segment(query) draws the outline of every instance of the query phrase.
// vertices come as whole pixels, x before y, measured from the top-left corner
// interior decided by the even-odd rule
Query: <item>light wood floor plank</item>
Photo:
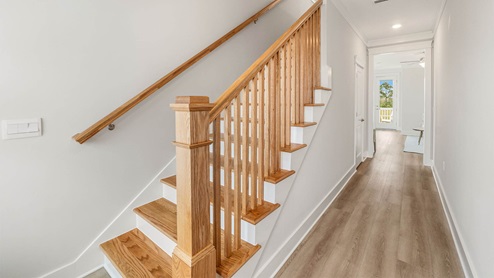
[[[422,155],[403,152],[404,137],[394,131],[377,131],[377,151],[373,159],[369,159],[360,165],[356,173],[317,224],[275,277],[455,277],[464,277],[455,247],[430,168],[422,166]]]
[[[288,262],[292,270],[290,274],[299,277],[306,275],[310,276],[314,273],[318,272],[320,267],[320,261],[326,259],[329,253],[333,250],[337,243],[337,240],[345,227],[350,215],[350,213],[333,208],[331,208],[324,214],[325,221],[320,223],[317,228],[312,231],[308,237],[309,238],[316,238],[320,240],[306,240],[301,243],[299,256],[309,256],[312,258],[309,262],[302,260],[292,260]],[[278,277],[282,277],[283,271],[286,269],[281,269]]]

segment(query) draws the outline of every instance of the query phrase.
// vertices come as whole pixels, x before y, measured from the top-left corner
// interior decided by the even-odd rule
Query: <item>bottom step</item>
[[[123,277],[171,277],[171,271],[172,261],[171,257],[138,229],[134,229],[128,232],[102,244],[101,247],[113,265]],[[176,242],[177,238],[177,226],[176,205],[163,198],[154,201],[137,208],[134,211],[142,218],[161,233],[163,237],[168,237]],[[242,240],[240,249],[233,251],[231,255],[226,259],[223,255],[220,265],[216,267],[217,273],[226,278],[230,277],[238,271],[261,247],[260,245],[253,245]],[[221,246],[225,246],[224,234],[222,230],[221,241]],[[211,240],[214,233],[211,232]]]
[[[242,241],[242,244],[239,250],[233,251],[230,257],[226,258],[222,256],[221,264],[216,268],[218,274],[225,278],[232,277],[262,246],[258,245],[252,245],[246,242]],[[224,243],[223,233],[222,236],[222,247]],[[218,250],[215,251],[218,252]]]
[[[101,248],[108,258],[123,277],[172,277],[172,272],[171,268],[172,262],[171,257],[158,247],[138,229],[134,229],[102,244]]]

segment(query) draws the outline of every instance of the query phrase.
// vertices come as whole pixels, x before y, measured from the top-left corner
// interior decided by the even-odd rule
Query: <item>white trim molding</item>
[[[360,68],[365,69],[365,65],[358,55],[355,55],[354,58],[355,65],[356,63]]]
[[[354,22],[353,18],[351,14],[342,3],[340,0],[331,0],[331,2],[332,2],[343,17],[354,31],[359,38],[361,39],[363,43],[367,46],[368,39],[365,36],[357,27],[354,23]]]
[[[382,46],[394,45],[398,44],[415,42],[431,40],[433,39],[434,33],[431,31],[426,31],[428,32],[423,32],[404,35],[400,36],[396,36],[382,39],[370,40],[367,44],[369,48],[377,47]]]
[[[433,137],[434,125],[432,116],[434,111],[433,103],[432,84],[432,40],[427,41],[399,44],[397,45],[369,48],[369,74],[368,76],[369,88],[373,88],[375,71],[374,66],[374,56],[379,54],[410,51],[421,50],[425,50],[425,108],[424,113],[425,117],[424,120],[425,124],[424,141],[424,150],[423,163],[427,166],[432,166],[433,160]],[[368,140],[368,153],[374,153],[374,149],[373,142],[371,142],[371,138],[373,138],[373,128],[369,128],[367,136]],[[372,98],[373,96],[369,94],[368,111],[367,111],[369,119],[373,117],[373,111],[374,113]],[[375,127],[373,123],[371,127]]]
[[[387,53],[394,52],[398,52],[413,51],[418,49],[422,49],[431,48],[432,46],[432,40],[430,40],[426,41],[409,43],[398,44],[400,45],[385,46],[369,48],[369,55],[374,55]]]
[[[446,7],[447,1],[448,0],[443,0],[442,4],[441,5],[441,9],[440,9],[436,18],[436,22],[433,30],[434,37],[436,33],[440,23],[442,17]]]
[[[346,186],[356,172],[354,164],[336,184],[334,188],[330,191],[302,222],[288,238],[260,268],[252,277],[273,277],[283,266],[300,244],[315,226],[319,220],[333,202]]]
[[[457,250],[464,273],[467,278],[479,277],[475,269],[468,251],[464,242],[465,242],[461,233],[460,229],[458,227],[456,218],[450,208],[451,207],[446,195],[444,188],[439,175],[437,171],[435,166],[431,166],[433,175],[440,198],[447,220],[449,227],[451,231],[455,246]]]

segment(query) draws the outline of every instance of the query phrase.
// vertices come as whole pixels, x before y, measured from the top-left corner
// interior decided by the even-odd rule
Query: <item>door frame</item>
[[[389,128],[378,126],[379,124],[377,119],[380,117],[375,113],[372,119],[373,123],[373,127],[380,129],[390,129],[401,130],[400,125],[401,113],[401,109],[400,105],[401,103],[400,99],[401,83],[401,73],[397,71],[387,73],[385,72],[380,72],[375,74],[374,79],[374,83],[372,88],[373,92],[372,98],[373,106],[373,110],[378,105],[376,93],[377,95],[378,86],[377,81],[384,79],[390,79],[394,81],[394,91],[395,93],[393,97],[394,126],[393,128]]]
[[[368,76],[369,86],[374,85],[374,77],[375,73],[374,68],[374,56],[385,53],[411,51],[425,51],[425,69],[425,94],[424,98],[425,102],[425,107],[424,111],[425,115],[424,120],[424,149],[423,162],[425,166],[433,166],[433,136],[434,128],[433,115],[434,111],[433,102],[432,73],[432,40],[428,40],[426,41],[379,47],[369,48],[368,66],[369,64]],[[369,123],[367,134],[367,157],[373,157],[374,149],[372,135],[374,127],[374,123]],[[373,101],[369,101],[367,106],[368,112],[368,118],[374,117],[375,110],[373,108],[374,104]]]
[[[366,74],[365,65],[359,58],[356,54],[354,57],[354,71],[355,75],[354,82],[354,95],[355,103],[353,116],[354,124],[354,164],[356,168],[357,166],[367,158],[366,151],[366,132],[368,125],[366,106],[366,99],[368,94],[366,92],[366,82],[365,78]],[[357,71],[359,67],[362,71],[362,78],[364,78],[363,83],[363,91],[362,98],[360,99],[362,107],[362,116],[364,120],[362,124],[362,143],[361,141],[362,146],[361,161],[357,163],[357,147],[358,141],[357,143],[356,124],[356,115],[358,108],[357,96],[358,92],[357,77]]]

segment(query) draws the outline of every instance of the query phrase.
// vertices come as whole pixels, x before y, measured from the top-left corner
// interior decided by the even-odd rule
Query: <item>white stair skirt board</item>
[[[407,152],[424,154],[424,141],[422,137],[422,139],[419,146],[418,140],[419,142],[419,137],[417,136],[407,136],[407,137],[405,141],[404,150],[402,151]]]

